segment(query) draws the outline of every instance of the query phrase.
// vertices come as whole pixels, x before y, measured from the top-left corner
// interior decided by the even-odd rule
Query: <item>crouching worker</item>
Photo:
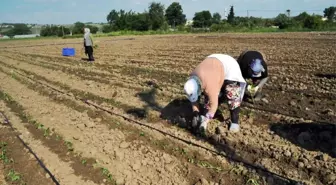
[[[88,55],[89,59],[89,61],[94,61],[93,52],[93,39],[89,28],[84,28],[84,33],[85,31],[84,38],[84,42],[85,54]]]
[[[189,100],[192,104],[193,114],[194,112],[192,124],[194,128],[198,126],[201,131],[205,131],[208,123],[214,116],[219,105],[219,97],[221,92],[226,97],[230,112],[231,124],[229,130],[233,132],[238,132],[240,128],[239,123],[239,117],[240,107],[246,86],[246,82],[242,76],[238,63],[233,57],[222,54],[212,54],[200,63],[194,70],[187,81],[184,85],[184,90]],[[199,102],[202,92],[206,97],[209,100],[205,106],[205,111],[201,116]]]
[[[243,51],[239,57],[238,56],[237,63],[238,61],[243,76],[246,81],[251,81],[249,85],[248,83],[246,94],[252,97],[255,101],[259,101],[262,97],[262,93],[261,92],[263,87],[268,80],[268,73],[265,55],[263,53],[256,51],[250,51],[246,50],[248,51]]]

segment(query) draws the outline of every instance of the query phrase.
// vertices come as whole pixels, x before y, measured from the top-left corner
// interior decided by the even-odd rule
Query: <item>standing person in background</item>
[[[85,54],[88,55],[89,59],[89,61],[94,61],[93,52],[93,39],[89,28],[84,28],[84,42]]]
[[[239,65],[243,76],[246,81],[252,81],[248,84],[246,93],[247,92],[255,101],[259,101],[262,97],[262,93],[261,92],[263,87],[268,80],[268,72],[265,55],[262,52],[250,50],[246,50],[241,53],[237,60],[237,61]]]
[[[233,57],[223,54],[213,54],[205,58],[194,70],[184,86],[184,90],[188,98],[192,105],[193,115],[192,127],[199,127],[200,131],[205,131],[208,123],[214,116],[220,103],[219,100],[221,96],[226,98],[230,112],[231,122],[229,130],[232,132],[236,132],[240,131],[239,118],[240,107],[246,86],[246,82],[242,76],[238,63]],[[203,91],[207,100],[204,113],[200,113],[199,101]]]

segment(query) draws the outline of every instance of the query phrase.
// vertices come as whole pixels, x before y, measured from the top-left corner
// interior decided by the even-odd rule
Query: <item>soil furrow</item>
[[[153,163],[146,164],[149,172],[145,172],[139,171],[138,167],[134,167],[134,164],[142,166],[146,159],[139,159],[140,155],[144,150],[149,152],[147,157],[162,157],[162,154],[158,151],[153,150],[147,147],[141,147],[139,152],[137,146],[142,145],[136,141],[127,142],[127,140],[123,142],[125,135],[120,132],[113,131],[105,128],[105,125],[97,125],[93,123],[94,121],[85,114],[68,110],[62,113],[66,115],[60,116],[64,119],[70,119],[64,123],[71,123],[67,125],[63,124],[59,125],[54,123],[56,120],[48,118],[35,111],[38,108],[27,103],[28,109],[35,116],[40,118],[39,121],[44,123],[49,127],[54,129],[66,137],[66,140],[72,142],[75,150],[81,152],[83,156],[92,155],[94,154],[99,157],[103,164],[106,164],[113,175],[119,180],[124,180],[133,182],[137,181],[132,174],[135,173],[139,173],[143,174],[139,180],[146,182],[146,176],[150,176],[150,179],[156,179],[155,182],[175,182],[186,183],[183,173],[187,173],[187,171],[181,170],[176,160],[168,160],[170,161],[174,161],[174,164],[167,164],[162,167],[174,165],[172,166],[176,171],[170,172],[169,177],[175,173],[177,178],[172,179],[168,179],[166,175],[160,173],[160,171],[154,170],[155,168],[158,168],[160,164],[152,164]],[[67,108],[57,105],[54,105],[49,102],[49,108],[52,104],[53,111],[45,110],[54,117],[61,117],[52,114],[59,114],[60,111]],[[38,104],[43,103],[37,100],[44,99],[43,97],[35,98],[39,96],[33,93],[28,90],[24,90],[29,97],[35,97],[34,102],[38,101]],[[20,90],[21,88],[14,93],[21,102],[30,102],[28,100],[16,95]],[[119,152],[123,155],[122,159],[114,160],[119,154],[114,154]],[[121,143],[121,145],[117,144],[117,145],[105,143],[107,141]],[[101,133],[96,137],[89,136],[99,131]],[[129,165],[121,164],[127,157]],[[120,169],[112,169],[111,165],[120,167]],[[155,159],[147,159],[151,161],[158,161]],[[127,150],[133,150],[131,153],[127,152]],[[124,143],[127,147],[126,148],[122,147]],[[151,164],[156,167],[152,169]],[[85,125],[90,125],[88,129]],[[193,181],[196,179],[190,177]],[[119,139],[114,137],[119,136]],[[105,146],[102,149],[101,145]],[[18,85],[15,87],[19,87],[19,83]],[[77,117],[71,119],[71,117]]]
[[[281,173],[281,172],[282,171],[278,172]],[[226,152],[228,152],[227,150]],[[249,162],[251,162],[250,160]],[[246,173],[245,171],[244,173]],[[255,149],[254,148],[254,150],[255,150]],[[284,167],[283,168],[284,170]]]
[[[80,163],[79,164],[69,158],[70,159],[62,160],[59,158],[62,148],[64,157],[68,152],[67,148],[58,145],[64,145],[62,141],[52,141],[51,137],[50,139],[45,139],[46,136],[43,137],[43,131],[38,131],[31,123],[27,123],[23,122],[21,118],[17,117],[17,115],[23,115],[24,113],[19,106],[12,103],[7,100],[7,105],[11,106],[10,108],[6,107],[5,103],[1,102],[1,107],[4,112],[15,129],[19,132],[22,139],[27,142],[29,146],[38,156],[55,177],[60,184],[89,184],[93,185],[97,184],[89,180],[93,176],[89,174],[98,175],[98,176],[94,178],[99,178],[104,179],[103,175],[100,175],[98,170],[94,173],[95,170],[86,170],[85,168],[89,169],[90,167],[85,167],[85,166]],[[49,184],[54,184],[51,180],[48,174],[43,173],[43,177],[47,177],[50,181]],[[30,179],[28,184],[35,184]],[[72,167],[77,165],[77,169],[75,171]],[[29,155],[28,159],[36,159]],[[85,170],[78,171],[79,167]],[[47,184],[41,182],[37,184]],[[101,184],[104,180],[100,180]],[[56,153],[52,151],[58,151]],[[56,135],[58,134],[52,133]],[[85,180],[83,180],[83,176]],[[99,183],[99,181],[95,182]],[[78,166],[81,165],[82,167]]]
[[[10,127],[6,126],[2,123],[0,126],[0,138],[1,162],[3,167],[3,175],[5,178],[6,183],[11,184],[19,185],[20,184],[41,184],[52,185],[54,184],[51,180],[46,177],[46,172],[41,168],[36,160],[31,155],[21,142],[20,143],[17,137],[18,133],[10,129]]]

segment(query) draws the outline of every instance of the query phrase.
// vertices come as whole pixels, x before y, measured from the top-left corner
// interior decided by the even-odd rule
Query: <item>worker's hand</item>
[[[201,119],[200,115],[198,111],[194,111],[193,114],[192,122],[192,126],[193,128],[197,127],[201,120]]]
[[[206,124],[210,121],[210,118],[206,117],[207,116],[202,115],[200,121],[201,121],[201,125]]]
[[[209,113],[208,112],[205,116],[203,115],[201,116],[201,120],[200,129],[201,131],[205,131],[207,127],[208,122],[213,118],[213,115]]]

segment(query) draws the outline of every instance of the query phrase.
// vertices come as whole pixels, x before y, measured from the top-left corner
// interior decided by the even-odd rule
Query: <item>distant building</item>
[[[0,39],[8,39],[11,38],[5,35],[1,35],[0,33]]]
[[[193,20],[187,20],[185,26],[192,26],[193,22]]]
[[[327,21],[329,19],[327,17],[323,17],[322,20],[323,21]]]
[[[40,37],[40,34],[30,34],[26,35],[16,35],[12,38],[29,38]]]

